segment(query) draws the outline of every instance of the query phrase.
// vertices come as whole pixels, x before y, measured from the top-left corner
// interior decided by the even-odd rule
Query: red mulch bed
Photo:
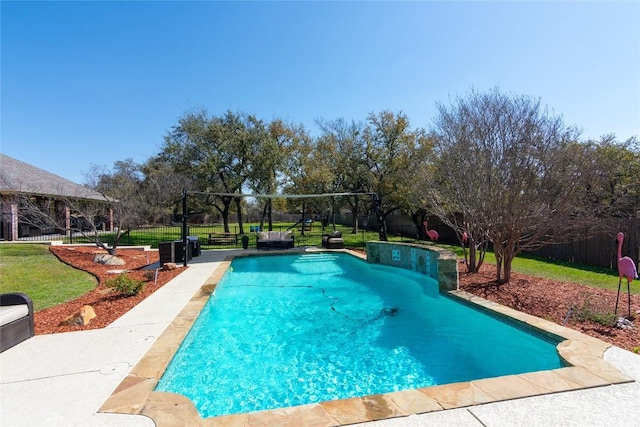
[[[459,264],[459,281],[461,289],[487,299],[558,324],[562,324],[571,306],[582,308],[587,304],[591,311],[597,313],[613,312],[615,305],[617,291],[594,288],[585,285],[544,279],[517,273],[512,273],[511,281],[507,284],[499,286],[495,283],[496,271],[495,265],[483,264],[479,273],[465,273],[464,264]],[[575,309],[566,326],[630,351],[637,352],[640,347],[640,295],[631,295],[631,316],[635,318],[632,329],[628,330],[607,326],[588,320],[579,320]],[[627,316],[627,301],[626,284],[623,279],[624,292],[621,291],[618,306],[618,315]]]
[[[103,328],[111,323],[186,269],[178,268],[174,270],[158,271],[157,280],[148,281],[147,273],[142,268],[159,261],[159,251],[146,251],[139,249],[118,248],[117,256],[125,261],[125,266],[107,266],[94,262],[95,254],[105,252],[94,246],[68,246],[60,247],[52,246],[50,251],[62,261],[74,267],[91,273],[98,279],[99,285],[88,293],[72,301],[39,311],[34,314],[35,330],[36,334],[48,334],[62,332]],[[108,273],[109,270],[124,270],[130,270],[126,274],[135,279],[145,281],[144,289],[135,296],[123,297],[104,285],[106,280],[116,278],[118,274]],[[91,305],[97,315],[87,326],[57,326],[66,318],[85,305]]]
[[[98,247],[51,247],[52,252],[66,263],[95,275],[100,283],[94,290],[75,300],[35,313],[36,334],[43,334],[90,329],[103,328],[121,316],[149,295],[182,272],[184,268],[159,272],[157,284],[147,282],[143,291],[132,297],[121,297],[104,286],[104,281],[115,276],[106,271],[125,268],[133,271],[126,273],[137,279],[145,281],[145,273],[140,268],[158,261],[158,251],[145,251],[133,249],[118,249],[117,256],[125,260],[127,264],[122,267],[104,266],[93,261]],[[464,266],[459,264],[460,289],[538,317],[562,324],[571,306],[583,307],[587,302],[593,311],[603,313],[614,310],[616,291],[593,288],[584,285],[550,280],[514,273],[509,284],[498,286],[495,282],[495,265],[484,264],[479,273],[470,274],[464,272]],[[567,326],[630,351],[637,351],[640,347],[640,295],[631,295],[631,313],[635,318],[633,330],[625,330],[587,320],[580,321],[575,314],[569,318]],[[98,316],[86,326],[57,326],[61,321],[85,305],[91,305]],[[626,314],[627,306],[627,293],[621,293],[618,311],[619,315]]]

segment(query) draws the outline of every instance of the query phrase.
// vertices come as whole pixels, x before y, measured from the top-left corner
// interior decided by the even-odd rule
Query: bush
[[[150,282],[150,281],[154,281],[156,276],[156,270],[145,270],[144,275],[145,281]]]
[[[116,278],[107,280],[105,283],[105,286],[114,289],[121,294],[128,297],[137,295],[144,287],[144,282],[136,280],[130,277],[125,274],[119,274]]]
[[[614,326],[616,317],[612,310],[592,301],[592,296],[584,293],[582,304],[578,304],[574,305],[575,315],[576,320],[581,321],[589,320],[604,326]]]

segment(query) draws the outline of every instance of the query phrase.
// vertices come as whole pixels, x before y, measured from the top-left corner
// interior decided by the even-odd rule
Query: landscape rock
[[[633,329],[633,323],[629,320],[628,319],[623,317],[619,317],[616,322],[616,327],[622,329]]]
[[[95,256],[94,261],[95,262],[105,265],[112,266],[120,266],[125,265],[125,261],[122,259],[117,257],[117,256],[106,254],[99,254]]]
[[[84,326],[88,325],[90,321],[96,317],[94,309],[89,305],[85,305],[77,311],[71,315],[61,322],[58,326],[69,326],[71,325]]]
[[[164,263],[162,267],[163,270],[173,270],[177,269],[177,264],[172,262],[166,262],[168,263]]]

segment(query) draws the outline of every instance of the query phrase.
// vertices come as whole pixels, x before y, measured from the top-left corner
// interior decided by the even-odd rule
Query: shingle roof
[[[0,194],[26,193],[44,196],[67,197],[98,200],[104,201],[108,200],[106,197],[94,191],[89,188],[75,183],[71,181],[0,153]]]

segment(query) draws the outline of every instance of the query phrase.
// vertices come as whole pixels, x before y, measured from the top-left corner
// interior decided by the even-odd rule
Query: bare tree
[[[91,223],[92,233],[95,237],[95,244],[107,250],[112,254],[116,254],[117,248],[124,237],[128,235],[131,231],[149,223],[150,217],[154,216],[159,206],[165,206],[165,210],[170,206],[163,197],[159,199],[159,195],[171,193],[158,191],[158,182],[166,180],[160,175],[156,174],[153,168],[149,166],[148,173],[145,177],[143,165],[137,164],[131,159],[115,162],[111,171],[96,165],[92,165],[87,179],[93,189],[105,195],[111,201],[110,206],[113,213],[113,232],[110,246],[106,243],[101,241],[96,223]],[[172,195],[169,200],[179,197],[179,195]]]
[[[30,193],[17,193],[16,197],[20,220],[23,223],[39,229],[62,234],[68,233],[70,237],[76,234],[80,234],[86,239],[93,241],[96,245],[112,252],[108,246],[101,241],[100,232],[108,228],[106,224],[110,219],[109,208],[114,201],[108,197],[87,188],[86,192],[78,195],[36,196]]]
[[[497,264],[497,283],[506,283],[510,281],[512,259],[523,250],[534,250],[545,245],[574,238],[571,231],[583,225],[583,219],[576,208],[579,204],[580,193],[583,189],[582,160],[575,150],[570,149],[578,137],[577,130],[565,126],[561,118],[553,115],[540,106],[539,101],[526,96],[504,95],[497,88],[485,93],[472,92],[464,98],[457,98],[448,106],[438,105],[439,113],[435,121],[437,135],[436,152],[438,158],[430,194],[432,202],[438,206],[435,213],[461,233],[465,232],[473,245],[489,240],[495,252]]]
[[[86,239],[90,240],[100,247],[115,255],[122,239],[133,230],[155,221],[170,212],[171,206],[180,195],[179,189],[167,187],[172,180],[165,176],[166,168],[152,160],[145,166],[137,164],[131,159],[115,162],[113,170],[108,170],[103,166],[92,165],[86,179],[88,183],[87,194],[83,195],[52,198],[36,198],[25,195],[21,201],[21,216],[24,221],[41,228],[56,228],[62,231],[68,230],[73,233],[79,233]],[[69,224],[65,224],[65,213],[60,211],[68,210],[71,220]]]

